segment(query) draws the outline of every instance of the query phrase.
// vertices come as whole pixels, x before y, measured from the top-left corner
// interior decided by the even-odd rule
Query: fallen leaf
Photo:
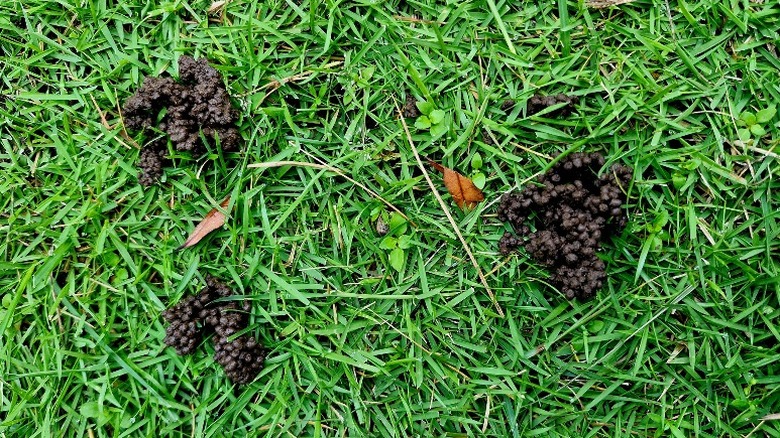
[[[443,173],[444,181],[445,186],[457,204],[462,209],[473,208],[478,203],[485,199],[481,190],[475,186],[473,182],[459,173],[428,159],[428,163],[437,170]]]
[[[762,422],[763,421],[780,420],[780,413],[777,413],[773,414],[769,414],[761,418]]]
[[[224,225],[226,217],[218,208],[213,208],[195,228],[187,239],[178,249],[183,249],[188,248],[196,244],[208,234]],[[227,208],[230,200],[230,195],[224,199],[220,205],[221,208]]]

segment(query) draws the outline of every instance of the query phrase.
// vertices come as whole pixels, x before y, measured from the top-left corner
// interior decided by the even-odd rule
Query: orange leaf
[[[451,169],[443,166],[429,159],[428,163],[437,170],[443,173],[445,187],[452,196],[457,205],[462,209],[469,209],[475,207],[477,203],[481,202],[484,198],[482,191],[476,187],[470,179]]]
[[[183,249],[188,248],[196,244],[208,234],[224,225],[226,219],[225,215],[216,208],[213,208],[195,228],[187,239],[178,249]],[[230,195],[224,199],[220,205],[223,209],[228,207],[230,199]]]

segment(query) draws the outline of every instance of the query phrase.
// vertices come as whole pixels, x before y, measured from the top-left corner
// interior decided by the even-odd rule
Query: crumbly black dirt
[[[507,194],[502,197],[498,210],[499,219],[511,224],[517,234],[505,233],[499,242],[500,253],[507,254],[521,247],[534,259],[552,271],[551,282],[570,298],[588,299],[594,296],[601,287],[606,276],[604,263],[596,255],[603,241],[624,227],[627,219],[621,207],[626,201],[625,192],[632,178],[631,168],[617,164],[599,177],[596,172],[606,163],[603,156],[597,153],[574,153],[561,160],[548,172],[538,178],[539,185],[530,185],[518,193]],[[532,233],[531,224],[536,229]]]
[[[416,118],[421,115],[417,106],[417,102],[415,98],[410,93],[406,98],[405,102],[401,110],[402,114],[404,118]]]
[[[168,164],[167,153],[166,139],[162,138],[158,138],[145,145],[140,154],[138,164],[139,171],[138,178],[138,182],[143,186],[147,187],[159,180],[162,175],[163,167]]]
[[[157,127],[168,135],[174,148],[180,151],[203,152],[203,145],[200,139],[201,131],[206,138],[215,143],[217,136],[223,150],[230,151],[236,150],[241,139],[235,124],[238,115],[231,103],[220,73],[209,65],[205,59],[196,60],[186,55],[179,58],[179,82],[169,77],[146,77],[140,89],[126,101],[123,112],[126,127],[132,130],[142,130],[148,128]],[[150,147],[146,145],[142,151],[138,166],[140,170],[139,183],[146,187],[157,181],[161,175],[166,148],[161,146],[157,141]],[[165,109],[165,114],[160,118],[160,113]]]
[[[381,214],[377,219],[375,224],[375,228],[379,236],[384,236],[388,234],[390,230],[388,225],[382,217]]]
[[[177,304],[163,312],[164,319],[169,322],[164,342],[183,355],[193,353],[204,335],[213,332],[213,339],[215,350],[214,358],[223,368],[228,376],[234,383],[243,384],[251,382],[263,368],[265,352],[262,346],[253,338],[247,335],[233,336],[246,328],[248,323],[247,316],[251,306],[247,301],[235,301],[215,302],[215,300],[232,296],[232,291],[224,284],[212,277],[208,277],[206,287],[197,295],[184,298]]]
[[[503,101],[500,107],[502,111],[506,112],[510,112],[514,107],[515,105],[515,101],[510,99],[508,99]]]
[[[481,133],[481,137],[484,144],[489,145],[493,145],[495,144],[488,130],[486,129],[482,129]]]
[[[568,96],[564,94],[545,96],[537,94],[531,97],[527,102],[527,115],[530,116],[539,112],[551,106],[561,103],[567,104],[558,109],[547,114],[549,116],[566,116],[570,114],[578,100],[577,96]]]

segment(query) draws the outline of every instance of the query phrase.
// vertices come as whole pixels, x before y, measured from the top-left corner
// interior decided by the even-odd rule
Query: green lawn
[[[28,438],[66,436],[482,436],[647,437],[780,436],[780,421],[765,416],[780,413],[780,115],[756,123],[749,140],[740,142],[738,121],[780,102],[780,4],[776,1],[697,0],[657,2],[640,0],[614,8],[588,9],[583,1],[326,1],[311,0],[141,1],[9,0],[0,9],[0,436]],[[604,249],[609,279],[594,301],[570,301],[546,283],[547,272],[524,255],[500,256],[497,242],[507,227],[495,218],[499,198],[544,170],[558,152],[597,151],[636,170],[626,207],[630,226]],[[240,111],[245,151],[226,155],[212,148],[205,157],[176,153],[161,183],[147,189],[137,185],[135,164],[145,135],[123,130],[120,107],[147,75],[176,74],[176,59],[184,54],[207,59],[222,73]],[[252,384],[235,388],[212,358],[211,342],[184,358],[165,346],[162,310],[202,288],[208,273],[221,278],[253,302],[252,333],[269,348],[265,370]],[[460,211],[440,186],[442,197],[496,298],[499,312],[419,167],[397,112],[409,95],[446,112],[447,131],[439,140],[407,119],[415,149],[421,154],[470,175],[475,153],[482,157],[486,200],[470,213]],[[409,216],[404,267],[394,270],[373,218],[391,211],[362,184]],[[233,198],[227,225],[188,250],[176,250],[199,220],[228,194]],[[569,117],[526,116],[525,103],[534,94],[573,94],[580,99]],[[355,181],[320,168],[299,166],[257,168],[250,165],[281,160],[328,164]],[[506,113],[500,106],[509,98],[517,104]],[[442,176],[428,169],[435,184]]]

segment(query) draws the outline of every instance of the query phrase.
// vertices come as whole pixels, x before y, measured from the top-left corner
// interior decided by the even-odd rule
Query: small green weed
[[[485,187],[486,181],[486,176],[481,170],[483,166],[483,162],[481,154],[478,152],[472,156],[471,163],[472,172],[470,177],[475,186],[481,190]]]
[[[426,101],[422,101],[415,104],[422,114],[416,120],[414,126],[421,130],[429,130],[433,139],[437,139],[443,136],[447,131],[449,127],[446,121],[446,112],[440,109],[436,109],[434,103]]]
[[[743,141],[750,141],[753,137],[760,138],[764,136],[767,132],[764,126],[772,120],[777,112],[776,107],[771,106],[757,112],[755,114],[749,111],[745,111],[741,113],[737,122],[739,126],[743,126],[738,131],[739,138]]]
[[[400,214],[393,212],[390,216],[388,223],[388,235],[380,242],[379,247],[384,250],[388,251],[388,258],[391,266],[397,271],[402,271],[406,261],[407,257],[405,250],[411,248],[412,236],[405,234],[408,228],[408,223]]]

